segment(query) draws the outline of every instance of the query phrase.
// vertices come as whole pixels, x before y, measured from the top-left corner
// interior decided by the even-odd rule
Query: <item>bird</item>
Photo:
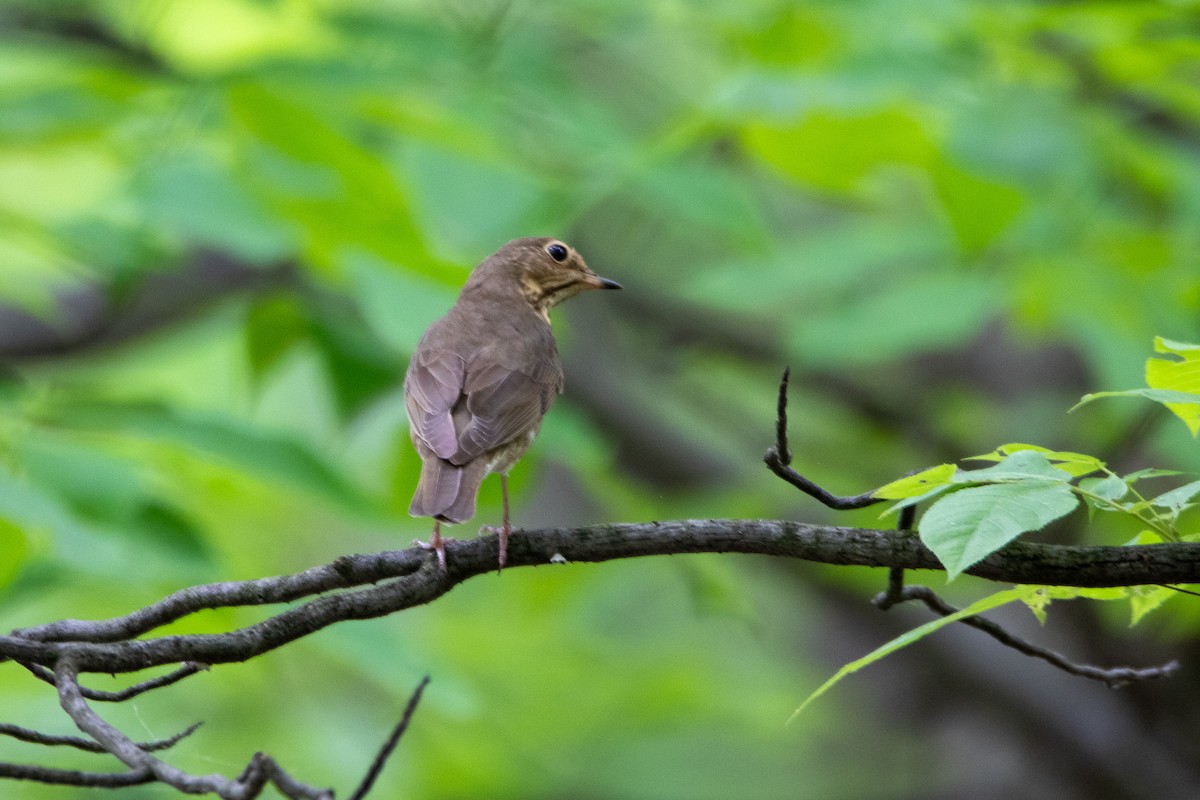
[[[451,309],[427,328],[412,354],[404,380],[404,393],[411,440],[423,463],[409,511],[413,517],[433,517],[432,540],[415,544],[435,552],[441,571],[447,571],[442,524],[464,523],[474,516],[478,491],[486,474],[499,473],[503,502],[502,527],[483,529],[499,533],[499,569],[506,563],[510,523],[507,475],[536,437],[545,414],[565,385],[548,309],[586,290],[620,290],[621,284],[594,274],[576,250],[557,238],[525,237],[509,241],[474,268]]]

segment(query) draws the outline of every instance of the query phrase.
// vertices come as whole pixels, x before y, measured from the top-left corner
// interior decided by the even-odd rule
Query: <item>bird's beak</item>
[[[586,282],[589,288],[608,290],[613,290],[622,289],[622,285],[615,281],[592,274],[588,278]]]

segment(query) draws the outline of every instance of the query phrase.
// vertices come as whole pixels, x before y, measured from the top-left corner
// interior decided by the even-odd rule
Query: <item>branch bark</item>
[[[351,556],[292,575],[191,587],[124,617],[98,621],[67,620],[0,635],[0,658],[51,668],[68,653],[80,672],[129,673],[156,666],[185,663],[212,664],[244,661],[340,621],[378,617],[430,602],[471,577],[493,572],[498,554],[498,537],[492,535],[448,544],[449,571],[440,573],[432,556],[419,548]],[[827,526],[781,520],[713,520],[705,519],[517,531],[510,542],[508,569],[562,562],[600,562],[623,558],[708,552],[761,554],[832,564],[911,569],[942,569],[936,558],[913,532]],[[1084,587],[1105,587],[1200,582],[1200,543],[1180,543],[1139,546],[1074,546],[1015,542],[966,571],[990,581]],[[231,632],[133,639],[189,614],[211,608],[293,602],[306,596],[313,599],[254,625]]]

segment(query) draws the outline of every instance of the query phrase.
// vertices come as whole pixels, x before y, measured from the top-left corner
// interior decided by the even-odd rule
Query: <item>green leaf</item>
[[[992,461],[998,462],[1002,460],[1013,453],[1024,450],[1031,450],[1045,454],[1053,452],[1047,448],[1037,445],[1021,443],[1010,443],[999,446],[989,453],[966,457],[962,460],[969,460]]]
[[[362,507],[368,502],[362,493],[326,460],[305,443],[285,433],[267,430],[230,417],[186,411],[153,403],[125,404],[94,403],[56,409],[58,424],[89,428],[115,429],[125,433],[173,442],[234,463],[241,468],[267,479],[285,482],[351,507]]]
[[[1145,370],[1147,388],[1093,393],[1084,396],[1071,410],[1099,398],[1121,396],[1138,396],[1161,403],[1185,422],[1194,437],[1200,434],[1200,345],[1189,344],[1156,337],[1154,347],[1156,352],[1177,356],[1177,359],[1151,358],[1146,361]]]
[[[1030,480],[1068,482],[1072,479],[1072,474],[1051,464],[1046,455],[1038,450],[1019,450],[1007,456],[997,465],[981,469],[957,472],[952,482],[963,484],[973,484]]]
[[[879,515],[881,519],[888,516],[896,513],[905,508],[919,504],[932,499],[952,490],[961,490],[962,487],[958,486],[953,483],[948,483],[933,487],[933,488],[919,495],[907,497],[892,505]]]
[[[0,518],[9,520],[35,541],[46,538],[53,542],[56,558],[89,571],[98,565],[101,571],[114,563],[113,548],[96,536],[95,528],[77,517],[55,494],[44,491],[41,487],[9,473],[6,469],[0,467]],[[125,575],[129,572],[127,559],[121,567]]]
[[[150,502],[140,509],[137,515],[129,524],[130,528],[154,543],[153,545],[172,551],[175,557],[201,559],[208,559],[212,555],[209,544],[201,527],[179,508],[160,502]]]
[[[1047,611],[1052,599],[1049,594],[1042,590],[1021,599],[1042,626],[1045,624],[1047,619]]]
[[[812,703],[844,678],[881,659],[899,650],[920,640],[946,626],[962,619],[968,618],[1015,601],[1022,600],[1038,591],[1040,587],[1032,586],[1023,586],[998,592],[975,602],[966,608],[947,616],[929,622],[899,636],[864,656],[845,665],[803,701],[790,716],[788,722],[792,721]]]
[[[930,169],[933,184],[961,249],[968,254],[977,253],[993,243],[1014,221],[1024,205],[1024,194],[1013,185],[984,177],[941,160]]]
[[[1165,601],[1180,593],[1171,588],[1163,587],[1137,586],[1139,587],[1130,587],[1131,593],[1129,597],[1131,614],[1130,627],[1138,624],[1146,615],[1160,607]]]
[[[467,276],[466,270],[448,271],[444,281],[436,281],[409,272],[402,267],[355,248],[348,248],[340,254],[342,262],[351,279],[350,291],[367,324],[371,327],[373,334],[402,352],[412,351],[427,326],[453,305],[459,288]]]
[[[926,469],[912,475],[891,482],[873,492],[873,496],[884,499],[892,499],[897,500],[925,494],[933,487],[949,483],[956,471],[955,465],[947,463]]]
[[[418,270],[438,272],[437,260],[430,253],[414,216],[406,187],[396,180],[388,163],[350,131],[343,118],[327,113],[320,101],[305,104],[301,93],[287,93],[251,79],[231,83],[226,92],[230,122],[263,147],[249,149],[240,175],[263,206],[286,217],[305,232],[305,250],[315,266],[334,270],[339,251],[351,245]]]
[[[877,364],[915,352],[944,348],[976,335],[980,320],[998,312],[1000,293],[991,280],[977,272],[906,273],[902,278],[869,282],[846,300],[836,300],[836,309],[790,317],[788,343],[815,363],[846,368]],[[896,309],[907,309],[905,314],[897,314]]]
[[[135,463],[112,455],[103,450],[56,431],[38,430],[13,444],[13,456],[21,465],[23,477],[42,491],[53,495],[76,515],[96,520],[124,521],[153,493]]]
[[[1024,600],[1026,604],[1042,624],[1046,622],[1047,610],[1052,601],[1071,600],[1081,598],[1100,601],[1110,601],[1126,599],[1130,593],[1129,587],[1101,587],[1097,588],[1054,586],[1039,586],[1037,593]]]
[[[1111,474],[1103,478],[1091,478],[1085,479],[1079,483],[1079,489],[1104,500],[1115,502],[1121,500],[1129,491],[1129,487],[1126,481],[1116,474]],[[1104,510],[1111,510],[1111,505],[1101,504],[1095,507]],[[1085,498],[1090,502],[1095,502],[1090,498]]]
[[[1165,541],[1161,534],[1155,531],[1147,529],[1142,531],[1126,543],[1126,546],[1157,544],[1161,543]]]
[[[918,109],[886,108],[859,113],[820,109],[812,111],[790,126],[783,127],[767,124],[752,124],[745,131],[745,143],[748,151],[789,177],[805,185],[835,193],[853,193],[864,179],[882,167],[900,164],[924,166],[930,159],[935,148]]]
[[[1131,485],[1137,481],[1147,478],[1168,477],[1177,476],[1183,474],[1181,471],[1175,470],[1151,468],[1146,468],[1126,475],[1124,479],[1126,483]]]
[[[1200,346],[1175,342],[1159,337],[1155,338],[1155,350],[1178,356],[1181,360],[1151,358],[1147,360],[1145,368],[1147,386],[1152,389],[1179,392],[1191,395],[1196,399],[1181,402],[1163,401],[1165,406],[1183,420],[1195,437],[1200,431]]]
[[[538,228],[538,203],[544,201],[544,189],[535,179],[536,173],[513,168],[478,151],[478,141],[462,147],[450,148],[421,139],[406,141],[402,163],[405,176],[412,182],[414,202],[436,241],[451,243],[467,252],[486,253],[518,231]]]
[[[232,251],[252,261],[265,262],[285,257],[294,247],[295,235],[286,223],[268,213],[236,180],[227,169],[216,165],[211,158],[183,157],[169,159],[160,164],[151,161],[145,185],[141,210],[148,222],[159,225],[199,244]]]
[[[316,313],[313,319],[313,339],[321,353],[333,385],[339,412],[344,419],[350,418],[383,393],[400,385],[402,373],[400,357],[355,321],[325,313]]]
[[[1171,509],[1178,513],[1200,492],[1200,481],[1194,481],[1161,494],[1149,500],[1151,505]]]
[[[29,546],[25,535],[21,528],[13,522],[6,518],[0,516],[0,588],[8,586],[18,575],[29,554]]]
[[[1200,359],[1200,344],[1189,343],[1185,343],[1159,336],[1156,336],[1154,340],[1154,348],[1156,352],[1178,355],[1186,359]]]
[[[1075,476],[1083,475],[1104,468],[1104,462],[1093,456],[1069,451],[1057,451],[1037,445],[1018,443],[1011,443],[1000,446],[990,453],[982,455],[970,457],[964,460],[980,460],[1001,461],[1006,457],[1020,451],[1032,451],[1042,454],[1048,461],[1053,462],[1055,466]]]
[[[1193,405],[1200,404],[1200,394],[1174,390],[1151,388],[1140,388],[1130,390],[1097,392],[1084,395],[1069,411],[1073,411],[1084,405],[1097,399],[1109,397],[1140,397],[1162,403],[1166,405],[1177,404]]]
[[[305,339],[309,332],[309,324],[305,314],[294,297],[281,294],[264,296],[252,306],[247,316],[245,327],[245,337],[248,360],[252,375],[258,380],[299,342]]]
[[[1077,507],[1078,500],[1068,484],[1039,480],[1027,480],[1017,482],[971,487],[945,496],[932,505],[921,518],[918,528],[922,540],[944,565],[950,578],[955,577],[965,569],[999,549],[1023,533],[1039,529]]]

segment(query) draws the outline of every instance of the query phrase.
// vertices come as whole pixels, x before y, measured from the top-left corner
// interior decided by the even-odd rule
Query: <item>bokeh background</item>
[[[187,584],[290,572],[348,553],[403,547],[429,527],[405,514],[417,473],[398,384],[421,330],[450,305],[471,266],[515,235],[559,235],[626,291],[582,296],[555,313],[568,387],[514,478],[516,523],[533,526],[695,517],[779,517],[879,527],[877,511],[835,515],[771,477],[759,460],[771,440],[777,380],[791,365],[796,468],[837,492],[860,493],[913,469],[1022,441],[1097,454],[1119,469],[1200,466],[1183,425],[1134,400],[1110,400],[1065,413],[1085,391],[1138,387],[1153,335],[1200,341],[1200,6],[1194,3],[577,0],[4,0],[0,23],[0,628],[124,613]],[[382,798],[1190,798],[1200,783],[1197,604],[1181,595],[1131,630],[1127,603],[1056,603],[1043,629],[1021,608],[997,617],[1075,658],[1105,665],[1184,661],[1177,678],[1115,692],[1005,651],[973,631],[948,630],[855,676],[785,727],[787,715],[834,669],[927,618],[919,609],[873,610],[881,571],[714,555],[522,570],[472,580],[429,607],[331,629],[245,665],[229,665],[105,713],[135,736],[164,736],[199,718],[208,724],[172,752],[183,769],[237,773],[255,749],[267,750],[306,781],[350,791],[422,674],[434,681],[377,794]],[[69,733],[52,691],[9,664],[0,668],[0,719]],[[1079,514],[1042,538],[1119,544],[1137,532]],[[0,759],[109,769],[111,762],[2,741]],[[101,798],[113,793],[9,784],[4,798]],[[205,614],[177,630],[216,630],[262,618],[255,610]],[[996,587],[923,576],[960,603]],[[495,478],[483,493],[478,524],[499,519]],[[168,797],[160,788],[120,790],[134,800]]]

